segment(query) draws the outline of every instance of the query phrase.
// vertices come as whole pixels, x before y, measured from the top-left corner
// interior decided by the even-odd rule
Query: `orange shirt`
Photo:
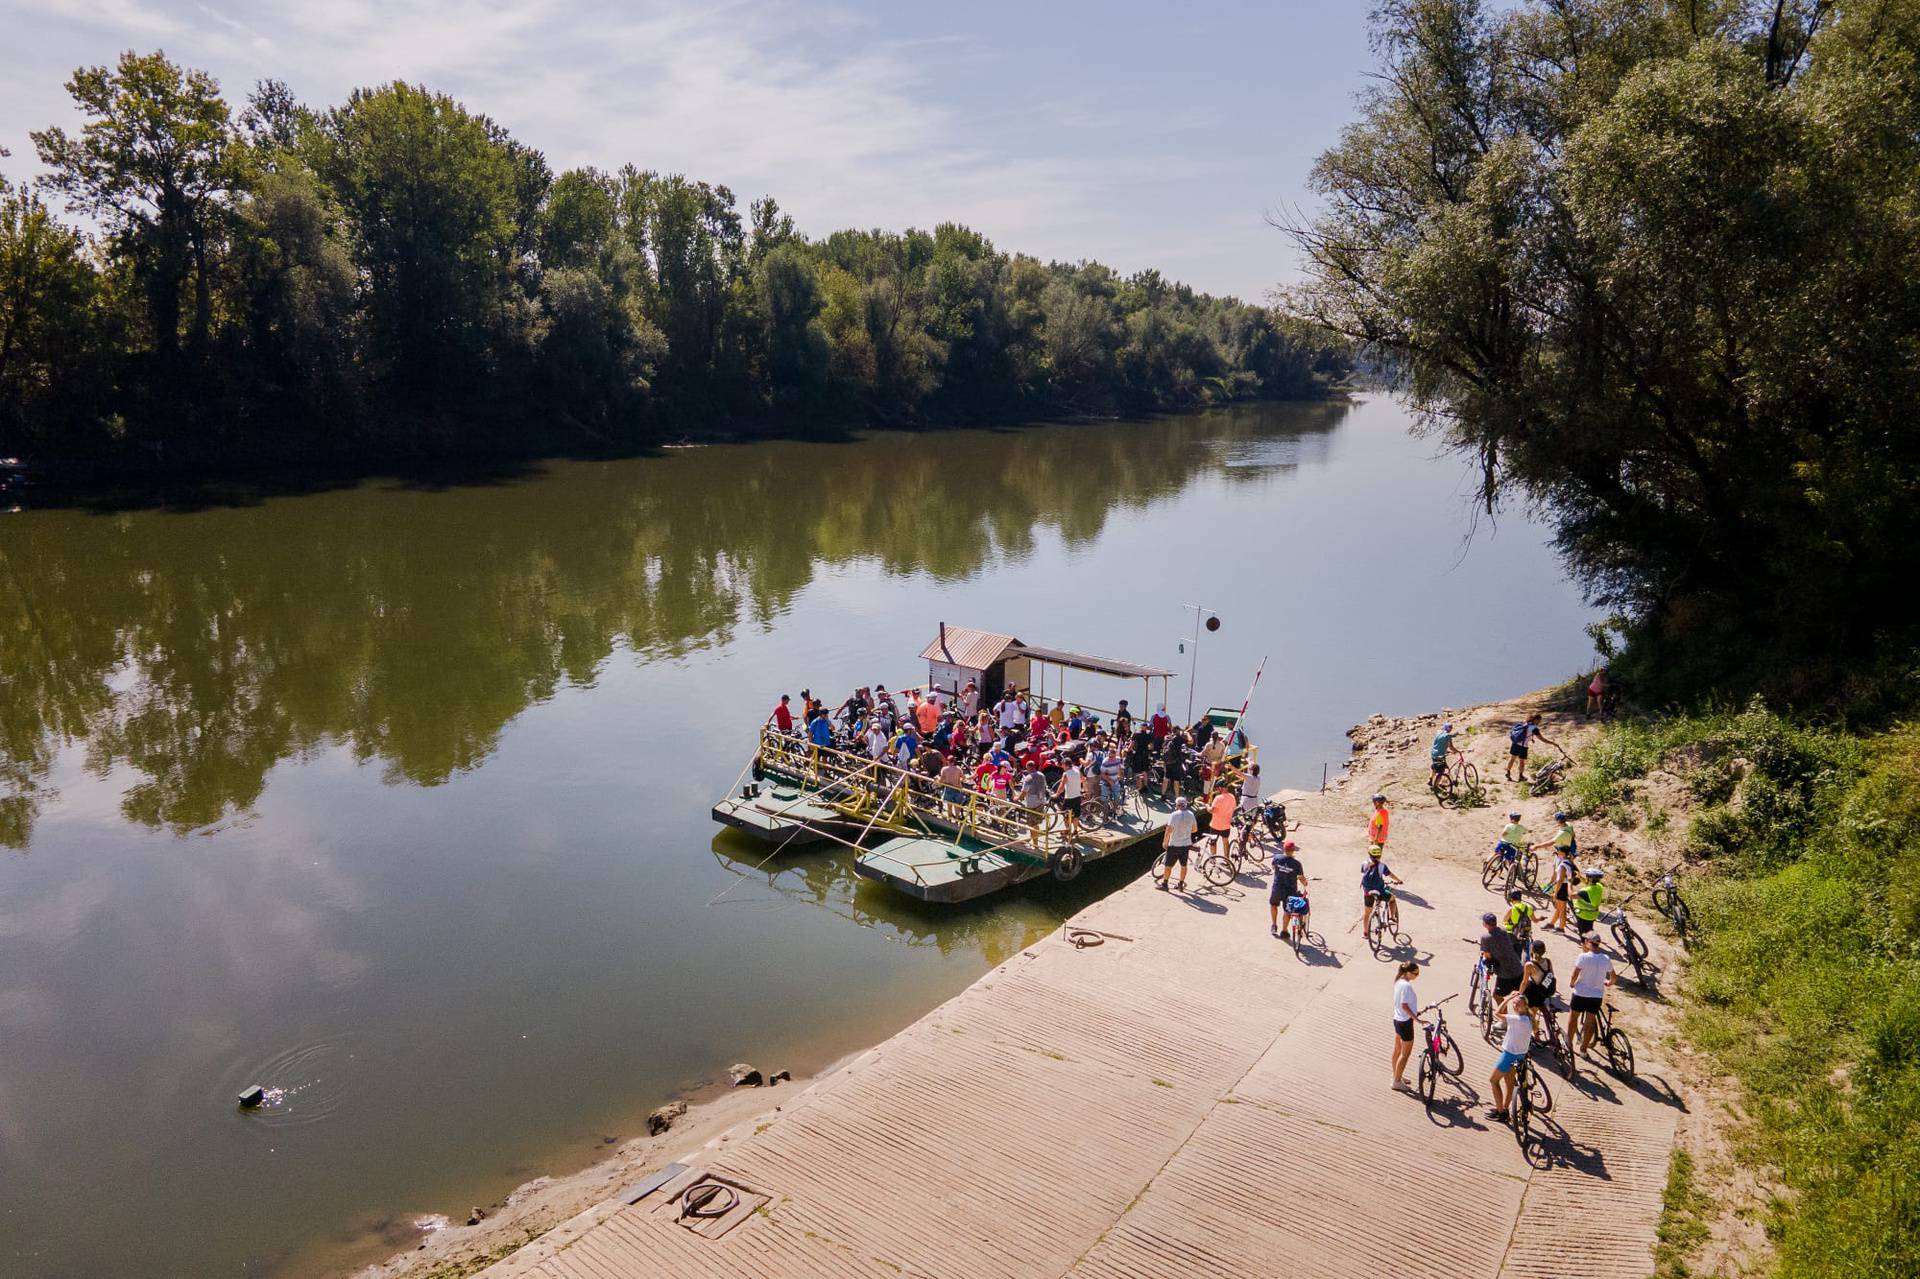
[[[917,719],[923,734],[930,735],[937,729],[941,718],[939,705],[930,699],[920,703],[917,712]]]
[[[1231,825],[1237,802],[1236,796],[1229,790],[1223,788],[1217,792],[1211,804],[1211,826],[1216,831],[1226,831]]]
[[[1389,824],[1389,816],[1386,808],[1376,808],[1371,816],[1369,828],[1370,843],[1383,846],[1387,843]]]

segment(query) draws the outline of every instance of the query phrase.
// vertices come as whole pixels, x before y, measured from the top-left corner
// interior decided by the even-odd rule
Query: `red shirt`
[[[794,722],[792,713],[786,703],[782,702],[775,709],[773,713],[774,722],[781,732],[790,732]]]
[[[1150,721],[1150,726],[1156,739],[1164,739],[1171,731],[1172,726],[1169,718],[1161,714],[1155,714]]]

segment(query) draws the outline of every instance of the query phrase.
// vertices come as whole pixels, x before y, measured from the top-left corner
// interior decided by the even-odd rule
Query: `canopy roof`
[[[944,661],[958,667],[975,670],[985,670],[1021,646],[1015,637],[946,624],[920,655],[924,660]]]
[[[1017,655],[1053,665],[1123,678],[1171,678],[1173,672],[1149,666],[1075,653],[1069,651],[1026,645],[1017,645]]]

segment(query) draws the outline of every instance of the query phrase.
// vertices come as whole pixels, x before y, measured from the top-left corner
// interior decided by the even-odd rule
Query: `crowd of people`
[[[1116,812],[1131,794],[1154,792],[1170,798],[1191,818],[1188,797],[1211,799],[1232,789],[1215,784],[1234,773],[1226,764],[1247,745],[1239,731],[1222,732],[1208,717],[1184,727],[1173,722],[1162,703],[1149,715],[1137,717],[1125,698],[1106,716],[1073,703],[1010,688],[989,703],[972,680],[956,691],[915,688],[891,693],[883,684],[859,688],[834,709],[803,689],[798,710],[784,693],[766,721],[776,732],[804,739],[815,751],[832,750],[877,761],[901,770],[913,791],[956,818],[976,793],[1019,804],[1036,824],[1051,810],[1062,814],[1068,839],[1079,834],[1090,800]],[[1257,764],[1246,776],[1257,792]]]

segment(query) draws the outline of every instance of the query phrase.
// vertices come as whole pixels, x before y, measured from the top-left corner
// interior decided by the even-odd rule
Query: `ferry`
[[[963,902],[1045,875],[1062,882],[1075,879],[1085,864],[1159,838],[1173,810],[1172,800],[1155,789],[1136,790],[1131,775],[1117,804],[1101,802],[1091,781],[1077,830],[1070,833],[1063,812],[1028,808],[1013,798],[966,787],[956,802],[937,780],[901,767],[891,758],[874,759],[837,726],[833,745],[814,745],[797,722],[792,733],[763,725],[755,754],[730,795],[712,808],[714,820],[781,847],[830,842],[852,850],[857,875],[934,904]],[[1159,668],[1024,643],[1014,636],[943,623],[919,657],[927,663],[925,683],[892,690],[895,696],[937,694],[951,706],[959,706],[970,682],[982,708],[991,708],[1005,692],[1021,692],[1046,704],[1078,706],[1111,729],[1120,699],[1137,683],[1143,699],[1131,710],[1137,723],[1146,721],[1153,707],[1166,704],[1173,673]],[[1224,785],[1238,790],[1258,754],[1240,729],[1241,711],[1215,707],[1207,710],[1204,721],[1226,737],[1227,754],[1202,781],[1203,793]],[[1117,703],[1111,709],[1066,686],[1070,674],[1080,686],[1099,679]]]

